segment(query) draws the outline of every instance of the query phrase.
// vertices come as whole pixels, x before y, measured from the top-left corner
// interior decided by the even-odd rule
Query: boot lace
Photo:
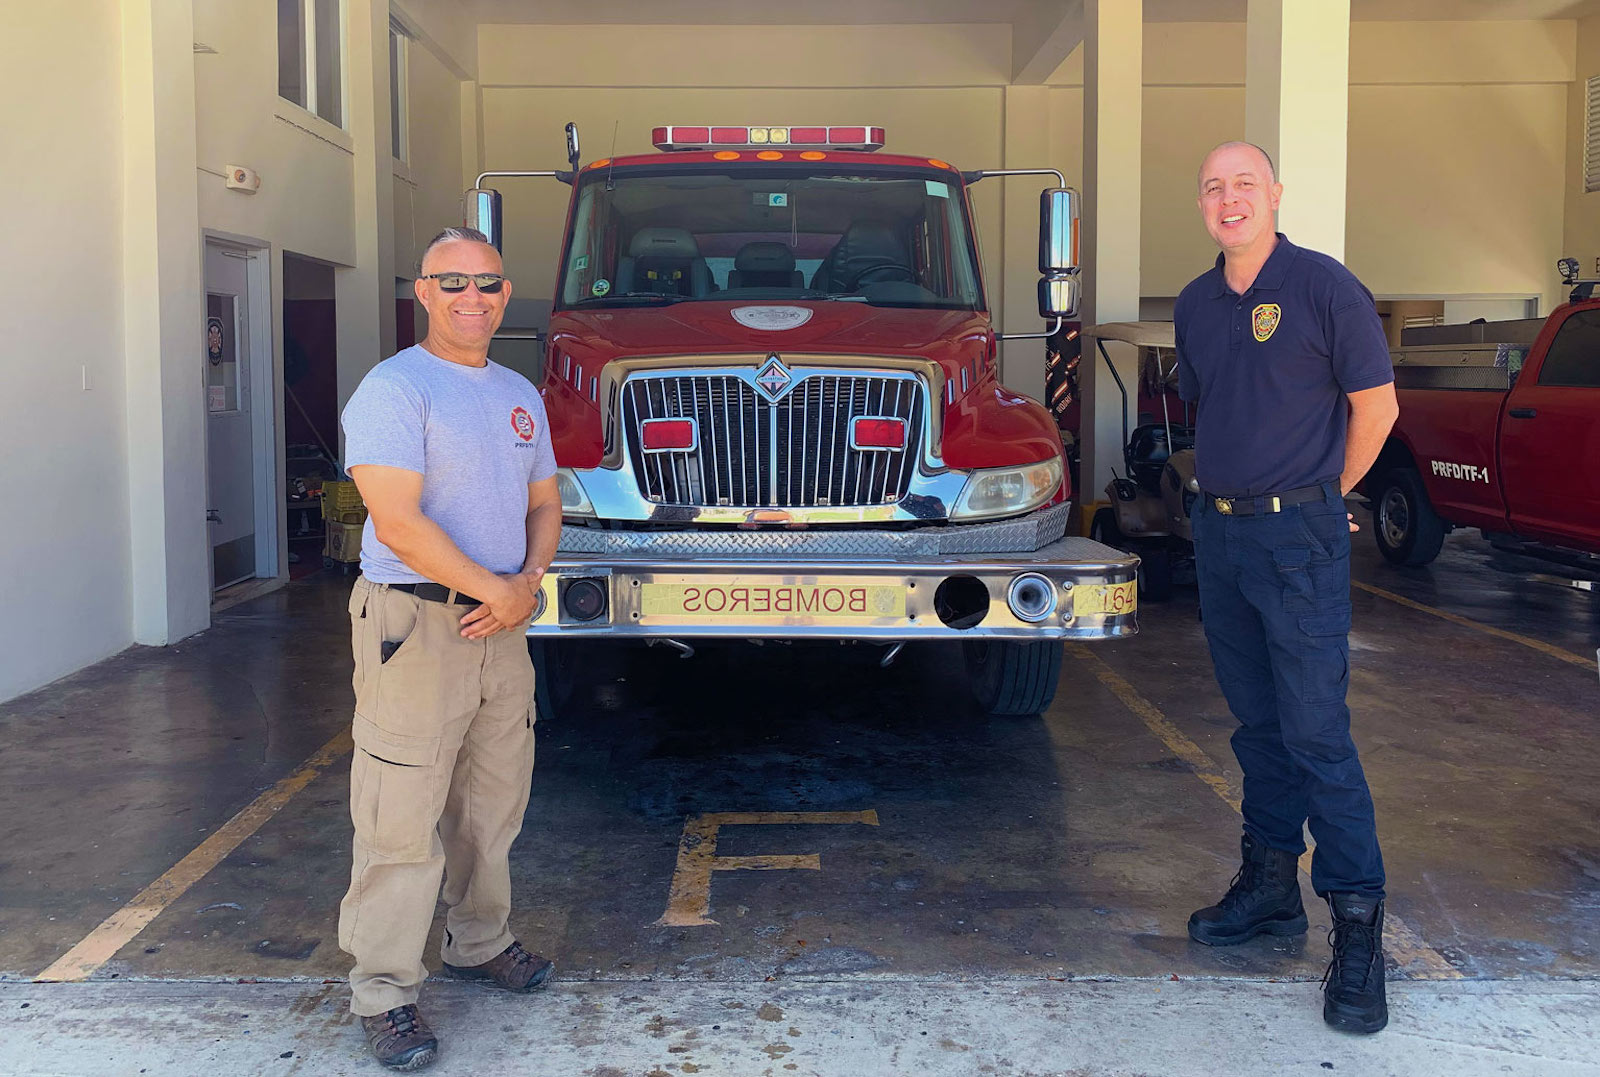
[[[1229,888],[1219,903],[1221,908],[1231,910],[1245,903],[1248,895],[1256,891],[1264,884],[1266,876],[1266,866],[1263,862],[1255,860],[1245,860],[1232,880]]]
[[[1322,980],[1324,988],[1332,979],[1345,988],[1364,992],[1378,968],[1380,950],[1377,926],[1353,921],[1336,921],[1327,936],[1333,955]]]
[[[385,1015],[388,1021],[388,1031],[400,1036],[407,1036],[416,1029],[418,1018],[418,1012],[415,1006],[409,1005],[393,1009]]]
[[[514,965],[518,967],[533,963],[535,959],[534,955],[524,949],[519,942],[514,941],[505,951],[506,955],[513,961]]]

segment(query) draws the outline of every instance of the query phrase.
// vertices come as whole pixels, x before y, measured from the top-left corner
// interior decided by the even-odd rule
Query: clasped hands
[[[529,620],[536,606],[545,569],[498,576],[497,593],[483,596],[484,602],[461,618],[461,636],[470,639],[483,639],[502,631],[522,629]]]

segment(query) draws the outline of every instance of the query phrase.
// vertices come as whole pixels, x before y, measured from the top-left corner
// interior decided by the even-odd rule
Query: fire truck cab
[[[547,714],[564,699],[575,649],[599,639],[634,639],[669,644],[689,655],[703,638],[861,641],[886,646],[885,663],[907,643],[960,639],[978,704],[989,713],[1036,714],[1052,702],[1065,639],[1115,638],[1136,632],[1135,557],[1066,532],[1072,496],[1058,431],[1043,405],[1004,388],[967,191],[985,177],[1055,174],[1040,200],[1040,315],[1056,324],[1076,314],[1077,197],[1053,170],[963,172],[940,159],[882,154],[882,128],[669,126],[653,130],[658,153],[580,163],[575,129],[568,125],[569,171],[484,173],[467,197],[467,222],[503,244],[500,193],[483,186],[490,176],[551,176],[572,186],[542,380],[563,494],[563,537],[528,632],[540,676],[540,709]]]

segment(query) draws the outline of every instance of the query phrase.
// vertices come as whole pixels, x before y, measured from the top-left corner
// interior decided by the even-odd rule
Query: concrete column
[[[347,0],[347,128],[354,145],[353,161],[355,265],[335,272],[338,400],[341,410],[368,369],[395,352],[395,317],[394,186],[391,135],[388,44],[389,0]]]
[[[210,548],[206,516],[206,436],[202,363],[204,314],[198,198],[192,1],[188,0],[125,0],[121,3],[123,120],[122,170],[123,206],[122,260],[133,632],[136,642],[162,646],[208,627],[210,607]]]
[[[1272,156],[1286,191],[1277,226],[1296,243],[1342,260],[1345,246],[1349,76],[1350,0],[1249,0],[1247,22],[1246,101],[1245,138],[1265,148]]]
[[[1084,281],[1083,324],[1136,320],[1139,314],[1140,286],[1142,115],[1142,0],[1085,0],[1084,145],[1084,194],[1081,242]],[[1079,504],[1086,507],[1104,498],[1104,487],[1121,467],[1123,414],[1116,385],[1090,339],[1085,336],[1079,372],[1082,406]],[[1107,346],[1129,391],[1128,409],[1136,408],[1136,354],[1126,345]]]

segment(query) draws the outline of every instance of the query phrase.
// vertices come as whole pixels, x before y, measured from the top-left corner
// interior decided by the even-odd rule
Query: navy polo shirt
[[[1196,438],[1196,476],[1205,492],[1226,497],[1280,493],[1338,479],[1343,471],[1348,412],[1345,395],[1394,381],[1386,337],[1370,292],[1337,259],[1293,245],[1279,232],[1277,244],[1249,290],[1241,296],[1228,289],[1220,254],[1214,268],[1188,284],[1177,299],[1174,316],[1181,397],[1198,403]]]

